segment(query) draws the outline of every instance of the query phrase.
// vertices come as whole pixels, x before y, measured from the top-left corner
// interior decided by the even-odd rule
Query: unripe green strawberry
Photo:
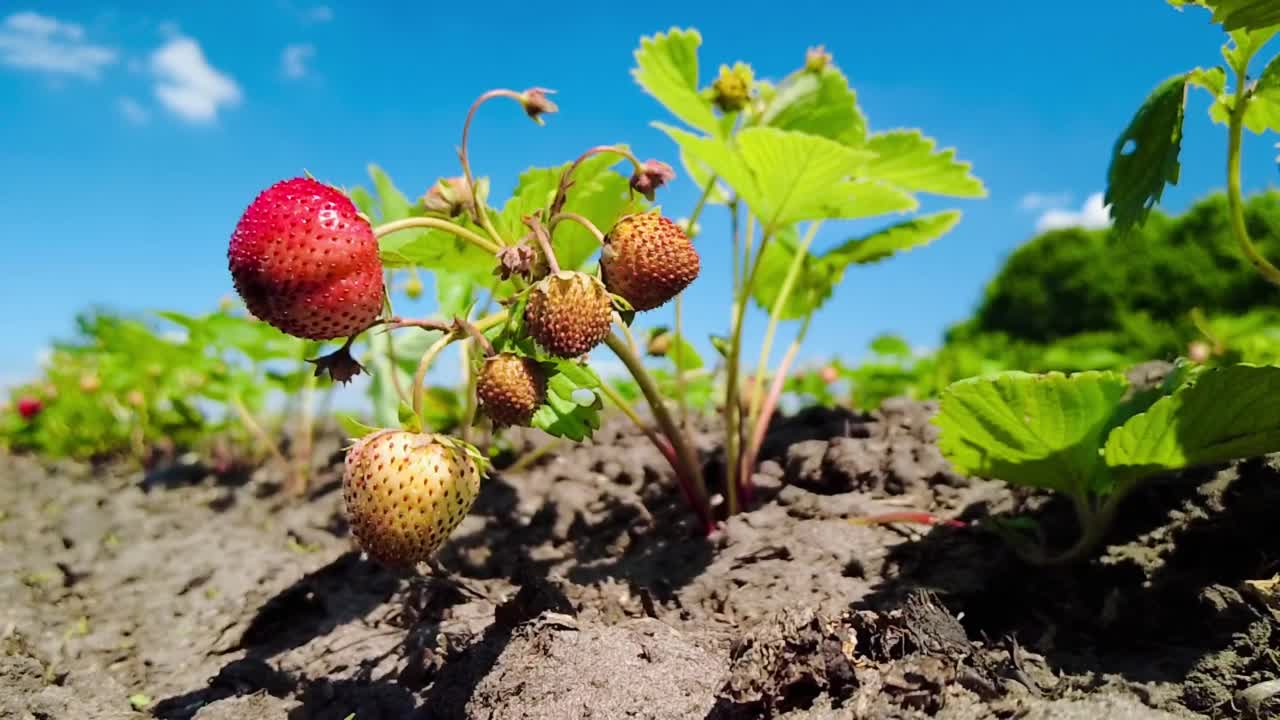
[[[243,214],[232,235],[228,250],[229,267],[237,290],[252,314],[294,337],[325,340],[355,335],[369,328],[381,316],[384,298],[383,271],[378,251],[378,243],[368,222],[359,215],[352,201],[337,189],[308,178],[295,178],[277,183],[258,195]]]
[[[700,273],[700,258],[684,231],[674,221],[652,212],[626,216],[619,220],[605,237],[601,258],[602,275],[608,289],[627,300],[636,311],[650,310],[661,306],[687,287]]]
[[[426,560],[440,547],[469,511],[479,491],[481,470],[477,460],[463,443],[447,436],[398,430],[384,430],[362,437],[347,453],[343,481],[344,499],[351,528],[360,546],[372,559],[391,567],[409,567]]]
[[[476,380],[476,391],[479,407],[497,426],[523,426],[528,425],[534,413],[546,400],[546,375],[535,360],[510,353],[503,353],[487,358]]]
[[[550,354],[564,358],[577,357],[587,352],[604,340],[609,335],[612,319],[612,299],[604,285],[594,277],[581,272],[563,271],[547,276],[531,288],[524,316],[526,330],[533,339]]]

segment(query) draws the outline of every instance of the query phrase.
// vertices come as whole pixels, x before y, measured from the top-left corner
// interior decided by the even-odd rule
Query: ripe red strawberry
[[[37,398],[26,396],[19,399],[16,406],[21,417],[25,420],[32,420],[43,408],[42,402]]]
[[[535,360],[510,353],[502,353],[487,359],[476,380],[476,393],[480,409],[499,426],[527,426],[536,410],[546,401],[546,375]]]
[[[564,358],[578,357],[599,344],[609,334],[612,320],[612,299],[605,287],[599,280],[582,272],[562,271],[544,278],[531,288],[524,316],[526,329],[529,335],[550,354]]]
[[[277,183],[258,195],[243,214],[232,234],[228,252],[229,266],[237,290],[252,314],[292,336],[321,341],[352,336],[365,330],[379,318],[383,307],[383,277],[377,242],[367,221],[359,217],[353,203],[338,190],[309,178],[295,178]]]
[[[469,511],[479,491],[481,470],[476,458],[464,444],[448,436],[399,430],[382,430],[361,438],[347,453],[343,481],[344,499],[351,528],[360,546],[372,559],[391,567],[410,567],[429,558],[440,547]]]
[[[684,231],[673,221],[656,213],[644,213],[622,217],[606,235],[601,256],[602,275],[608,289],[627,300],[636,311],[650,310],[661,306],[687,287],[699,275],[700,259]]]

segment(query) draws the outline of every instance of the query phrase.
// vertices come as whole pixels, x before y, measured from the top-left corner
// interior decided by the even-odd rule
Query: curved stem
[[[400,230],[422,228],[436,229],[448,232],[464,240],[489,253],[496,254],[502,249],[498,245],[469,229],[444,219],[431,217],[409,217],[383,224],[373,229],[374,235],[379,238]]]
[[[1237,72],[1237,84],[1235,96],[1235,105],[1230,115],[1229,124],[1227,179],[1228,204],[1232,231],[1242,252],[1263,278],[1274,284],[1280,285],[1280,271],[1259,252],[1249,237],[1243,210],[1241,171],[1241,152],[1244,117],[1251,97],[1247,89],[1247,79],[1242,72]]]
[[[693,506],[708,533],[715,528],[698,457],[682,432],[676,426],[662,399],[661,394],[639,358],[616,333],[610,333],[604,341],[623,363],[639,385],[663,434],[674,449],[677,462],[673,467]]]
[[[459,338],[455,333],[449,332],[430,345],[423,355],[415,372],[412,393],[412,410],[417,417],[421,427],[425,429],[425,425],[422,414],[424,395],[425,376],[431,364],[441,351],[451,343]]]
[[[822,222],[815,221],[810,223],[791,263],[770,309],[770,317],[765,336],[761,347],[754,379],[754,385],[751,396],[748,420],[753,425],[757,420],[763,398],[765,376],[769,357],[776,332],[781,320],[781,315],[794,288],[810,247]]]
[[[552,439],[540,446],[526,453],[520,457],[510,465],[502,469],[504,473],[514,474],[522,471],[527,468],[535,462],[557,448],[564,443],[564,439],[560,437],[553,437]]]
[[[470,164],[468,151],[469,131],[475,115],[479,107],[489,100],[500,97],[510,97],[523,105],[521,93],[508,89],[494,89],[484,93],[475,100],[468,111],[463,127],[459,157],[467,185],[471,193],[476,222],[482,226],[498,245],[504,244],[504,240],[494,227],[486,209],[483,199],[479,197]]]
[[[560,182],[550,208],[552,214],[559,214],[567,199],[567,192],[571,184],[571,176],[585,160],[594,155],[605,153],[614,153],[630,161],[634,167],[635,173],[640,173],[643,169],[641,162],[628,150],[616,146],[608,145],[606,146],[597,146],[590,148],[572,162],[562,175]]]
[[[587,229],[600,245],[603,245],[605,241],[605,234],[590,220],[584,216],[576,213],[563,211],[554,215],[548,222],[548,227],[553,230],[560,221],[571,221],[576,223]]]

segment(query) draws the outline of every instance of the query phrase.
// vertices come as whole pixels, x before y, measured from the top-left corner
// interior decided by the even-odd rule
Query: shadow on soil
[[[1185,683],[1183,702],[1197,711],[1221,708],[1232,699],[1232,678],[1244,678],[1267,662],[1275,623],[1240,594],[1245,581],[1272,577],[1280,564],[1280,534],[1276,534],[1274,508],[1280,505],[1280,470],[1263,460],[1251,460],[1221,470],[1190,473],[1135,493],[1123,506],[1108,540],[1110,546],[1076,567],[1036,569],[1022,563],[994,537],[976,530],[935,527],[922,540],[893,548],[888,561],[898,571],[856,607],[883,611],[899,606],[908,593],[922,588],[939,593],[953,612],[961,613],[969,637],[999,641],[1012,639],[1043,654],[1049,665],[1063,673],[1080,673],[1097,678],[1113,673],[1131,681]],[[1038,512],[1043,526],[1073,532],[1067,503],[1051,502]],[[987,508],[971,505],[962,515],[971,518],[985,516]]]

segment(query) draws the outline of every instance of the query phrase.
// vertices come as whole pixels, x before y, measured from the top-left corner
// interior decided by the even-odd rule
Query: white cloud
[[[117,49],[86,42],[84,29],[80,25],[28,11],[9,15],[0,26],[0,64],[22,69],[61,75],[72,75],[95,80],[103,68],[117,62],[119,55]]]
[[[148,122],[150,118],[150,112],[145,108],[136,100],[130,97],[119,97],[117,105],[119,111],[123,117],[131,123],[140,125]]]
[[[175,36],[151,55],[151,71],[156,76],[155,95],[166,108],[186,120],[201,123],[213,121],[222,107],[238,105],[242,98],[241,89],[233,78],[209,64],[199,43],[189,37]]]
[[[305,19],[311,22],[322,23],[332,21],[334,17],[332,8],[326,5],[318,5],[312,7],[305,11],[304,15]]]
[[[1020,199],[1020,209],[1027,211],[1034,211],[1063,208],[1071,202],[1072,197],[1071,193],[1066,191],[1050,193],[1038,192],[1029,192]]]
[[[309,72],[308,61],[315,56],[315,46],[308,44],[291,44],[284,48],[281,59],[282,71],[287,78],[298,79],[305,77]]]
[[[1070,227],[1081,227],[1087,229],[1095,229],[1108,227],[1111,223],[1107,207],[1103,203],[1103,193],[1094,193],[1089,196],[1082,207],[1077,211],[1058,209],[1051,209],[1042,214],[1037,221],[1035,229],[1039,232]]]

